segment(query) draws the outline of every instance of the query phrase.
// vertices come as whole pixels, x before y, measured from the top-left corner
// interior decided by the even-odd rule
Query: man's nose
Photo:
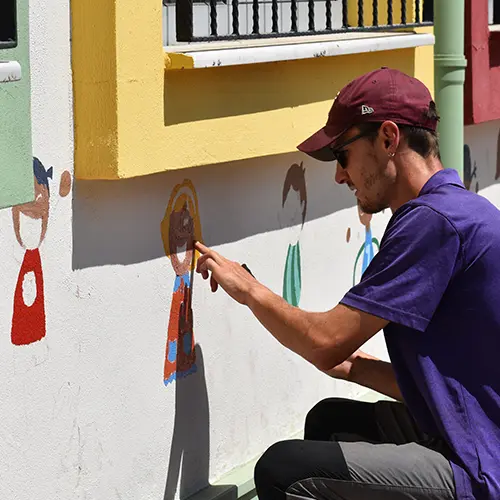
[[[342,184],[347,182],[349,178],[348,174],[347,174],[346,170],[341,167],[337,161],[336,165],[335,180],[338,184]]]

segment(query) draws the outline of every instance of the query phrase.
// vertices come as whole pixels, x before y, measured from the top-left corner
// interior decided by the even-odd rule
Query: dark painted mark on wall
[[[479,185],[477,179],[477,169],[476,162],[474,162],[474,166],[472,169],[472,161],[470,148],[466,143],[464,146],[464,184],[467,190],[470,190],[473,180],[476,179],[475,188],[476,194],[479,190]]]

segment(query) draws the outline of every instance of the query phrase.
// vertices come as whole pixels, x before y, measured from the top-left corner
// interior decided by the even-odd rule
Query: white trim
[[[20,64],[16,61],[0,61],[0,84],[5,83],[13,82],[21,80],[22,75],[21,68]]]
[[[222,43],[213,42],[207,43],[164,47],[167,53],[181,53],[193,60],[192,68],[203,68],[221,66],[228,66],[313,58],[409,48],[434,45],[435,39],[433,34],[424,33],[420,34],[410,33],[358,33],[351,36],[345,34],[278,39],[270,39]]]

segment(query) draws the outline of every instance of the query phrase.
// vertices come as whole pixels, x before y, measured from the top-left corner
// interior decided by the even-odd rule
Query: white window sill
[[[165,47],[165,66],[167,70],[216,67],[303,59],[410,48],[422,46],[434,45],[435,39],[433,34],[424,33],[420,34],[403,32],[391,33],[372,33],[337,34],[317,36],[294,37],[278,39],[243,40],[239,41],[198,43]]]

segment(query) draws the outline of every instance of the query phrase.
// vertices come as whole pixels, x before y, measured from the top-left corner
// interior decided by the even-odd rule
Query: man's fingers
[[[216,292],[218,288],[218,283],[212,274],[210,279],[210,283],[212,292]]]
[[[200,242],[196,240],[194,245],[196,249],[197,250],[203,255],[210,251],[210,249]]]
[[[199,258],[197,262],[197,271],[201,273],[203,272],[201,271],[208,269],[207,262],[209,260],[213,260],[211,261],[215,262],[209,254],[205,254],[200,257]]]
[[[213,275],[213,270],[218,267],[217,263],[213,258],[212,254],[210,251],[201,255],[197,262],[197,272],[200,273],[205,280],[210,277],[210,284],[212,292],[216,292],[218,288],[218,283]],[[207,248],[202,245],[202,247]]]
[[[220,266],[224,264],[225,260],[219,255],[212,251],[200,256],[197,262],[197,272],[201,273],[203,270],[207,269],[211,272],[215,266]]]
[[[201,255],[200,259],[203,259],[203,257],[207,258],[211,258],[215,261],[220,264],[225,260],[220,254],[213,250],[207,247],[197,240],[194,245],[195,249],[199,251]]]
[[[198,260],[197,265],[197,272],[201,274],[204,278],[206,275],[205,273],[211,272],[221,266],[208,254],[206,254],[201,256]]]

